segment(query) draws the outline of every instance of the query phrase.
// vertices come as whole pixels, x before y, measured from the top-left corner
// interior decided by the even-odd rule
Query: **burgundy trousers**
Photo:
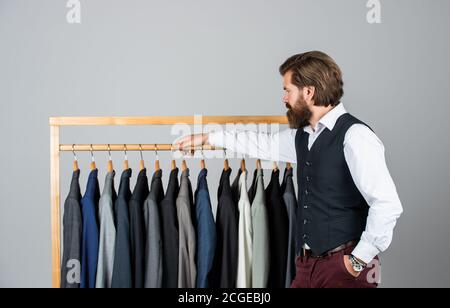
[[[335,253],[330,256],[320,258],[306,257],[297,257],[296,262],[296,276],[290,288],[377,288],[378,284],[380,269],[378,257],[356,278],[346,270],[344,260],[344,256],[349,255],[354,249],[354,247],[350,247]]]

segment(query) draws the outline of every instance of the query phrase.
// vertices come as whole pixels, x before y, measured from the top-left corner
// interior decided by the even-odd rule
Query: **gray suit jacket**
[[[78,170],[73,172],[72,180],[69,193],[64,205],[63,228],[63,256],[61,268],[61,288],[79,288],[81,279],[81,252],[82,230],[82,215],[80,201],[81,201],[81,197],[79,181],[80,170]]]
[[[189,178],[189,168],[182,173],[180,183],[180,189],[178,197],[176,201],[179,230],[179,261],[178,284],[178,288],[196,288],[196,279],[197,273],[195,260],[196,248],[196,235],[192,218],[193,204],[193,197],[191,184]]]
[[[164,196],[161,178],[162,176],[162,171],[160,170],[154,173],[152,181],[150,194],[144,204],[144,215],[146,230],[145,268],[145,288],[162,288],[162,283],[163,268],[162,261],[162,249],[161,226],[160,220],[159,205]]]
[[[255,173],[255,178],[252,187],[254,195],[254,199],[252,203],[253,238],[253,265],[252,288],[266,288],[268,280],[270,264],[269,247],[268,217],[266,203],[264,183],[263,174],[263,170],[257,170]]]
[[[96,279],[96,288],[111,288],[114,263],[116,232],[116,228],[114,218],[114,212],[113,208],[117,195],[114,188],[114,181],[115,171],[107,174],[106,177],[104,189],[101,197],[99,203],[100,230],[99,249],[99,254]]]
[[[287,266],[286,280],[285,287],[289,289],[294,277],[295,279],[296,269],[295,263],[296,247],[295,237],[296,235],[296,220],[297,202],[297,198],[295,192],[293,180],[293,168],[285,169],[284,179],[282,186],[283,194],[283,198],[286,206],[289,219],[289,241],[288,245]]]

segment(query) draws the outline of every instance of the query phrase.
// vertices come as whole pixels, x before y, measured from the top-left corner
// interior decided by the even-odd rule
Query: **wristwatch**
[[[360,273],[364,270],[366,266],[358,261],[353,255],[349,255],[349,260],[351,264],[353,269],[355,272]]]

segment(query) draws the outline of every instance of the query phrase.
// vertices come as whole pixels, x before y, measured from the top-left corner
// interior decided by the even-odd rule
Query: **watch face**
[[[350,260],[352,264],[352,266],[355,272],[359,272],[358,273],[363,271],[364,269],[364,267],[360,264],[358,263],[354,257],[351,257]]]
[[[364,269],[361,265],[357,264],[358,265],[354,265],[353,267],[356,272],[362,272]]]

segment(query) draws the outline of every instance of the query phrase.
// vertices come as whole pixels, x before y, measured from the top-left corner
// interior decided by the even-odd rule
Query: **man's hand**
[[[349,273],[350,274],[354,277],[357,278],[362,273],[359,273],[354,270],[352,265],[350,261],[349,255],[346,255],[342,258],[344,258],[344,263],[345,267]]]
[[[191,135],[185,136],[175,141],[173,145],[173,148],[184,152],[193,155],[195,151],[194,152],[193,148],[200,147],[206,145],[208,145],[209,141],[208,140],[208,134],[193,134],[195,135]]]

